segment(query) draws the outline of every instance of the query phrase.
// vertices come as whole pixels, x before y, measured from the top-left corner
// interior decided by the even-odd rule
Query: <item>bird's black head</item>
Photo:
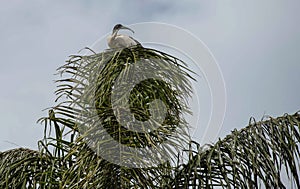
[[[114,30],[120,29],[124,26],[121,24],[116,24],[113,29]]]
[[[123,25],[121,24],[116,24],[113,29],[113,34],[115,31],[119,31],[118,30],[122,29]]]
[[[113,29],[113,33],[117,32],[121,29],[126,29],[132,31],[133,33],[135,32],[131,29],[122,25],[123,24],[116,24]]]

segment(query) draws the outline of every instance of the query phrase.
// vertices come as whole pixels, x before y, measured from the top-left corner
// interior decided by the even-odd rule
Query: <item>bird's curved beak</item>
[[[130,30],[133,34],[134,32],[135,31],[130,28],[123,26],[119,29],[123,29]]]

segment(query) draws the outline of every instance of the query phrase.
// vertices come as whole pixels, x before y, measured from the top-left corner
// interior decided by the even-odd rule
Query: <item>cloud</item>
[[[62,65],[70,54],[74,54],[80,49],[91,44],[111,30],[114,24],[118,23],[131,24],[136,22],[155,21],[164,22],[177,25],[190,31],[206,43],[212,51],[220,65],[225,78],[228,95],[228,108],[224,125],[223,133],[227,133],[234,127],[239,127],[245,125],[250,116],[261,117],[264,112],[275,116],[287,112],[291,113],[298,110],[299,106],[298,99],[300,92],[298,85],[299,77],[299,56],[300,28],[298,20],[300,16],[298,10],[300,1],[292,1],[288,3],[279,1],[254,1],[242,2],[234,0],[224,1],[144,1],[60,1],[16,0],[3,2],[0,8],[0,41],[1,61],[0,78],[2,82],[1,98],[1,127],[0,141],[9,140],[18,144],[36,148],[36,139],[42,137],[42,131],[37,129],[35,121],[47,113],[39,111],[54,104],[53,90],[56,88],[52,81],[56,78],[53,74],[58,66]],[[0,143],[0,150],[7,149],[8,145]]]

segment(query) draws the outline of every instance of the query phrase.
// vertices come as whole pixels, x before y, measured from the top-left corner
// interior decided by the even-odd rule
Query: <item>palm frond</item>
[[[250,120],[250,125],[240,131],[235,130],[229,135],[224,138],[219,140],[216,144],[207,146],[204,148],[198,144],[194,143],[195,148],[187,151],[189,158],[189,163],[180,165],[177,169],[171,184],[174,188],[200,186],[204,188],[212,188],[218,186],[225,188],[259,188],[263,186],[262,188],[289,188],[282,177],[282,173],[289,175],[289,178],[297,188],[300,188],[299,181],[299,145],[300,137],[299,133],[300,121],[300,114],[296,113],[293,115],[286,115],[276,118],[271,117],[267,120],[257,122],[253,119]]]

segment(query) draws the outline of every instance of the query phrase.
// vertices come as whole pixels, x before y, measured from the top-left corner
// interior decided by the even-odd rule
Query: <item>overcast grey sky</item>
[[[58,78],[53,75],[57,67],[61,66],[70,54],[75,54],[80,49],[93,43],[98,39],[109,32],[116,23],[130,24],[153,21],[174,24],[191,32],[203,41],[211,51],[219,64],[225,80],[227,93],[227,108],[220,136],[224,136],[235,128],[240,128],[246,126],[251,115],[259,120],[264,114],[276,117],[286,113],[293,113],[300,110],[299,89],[300,51],[300,0],[257,0],[245,1],[235,0],[179,1],[167,0],[163,1],[133,0],[127,1],[67,0],[63,1],[55,0],[9,0],[0,2],[0,42],[1,62],[0,77],[2,84],[0,96],[0,121],[0,151],[18,147],[14,143],[20,146],[33,148],[37,148],[37,141],[43,137],[43,126],[35,123],[37,119],[48,114],[40,110],[54,105],[54,95],[55,85],[52,81]]]

